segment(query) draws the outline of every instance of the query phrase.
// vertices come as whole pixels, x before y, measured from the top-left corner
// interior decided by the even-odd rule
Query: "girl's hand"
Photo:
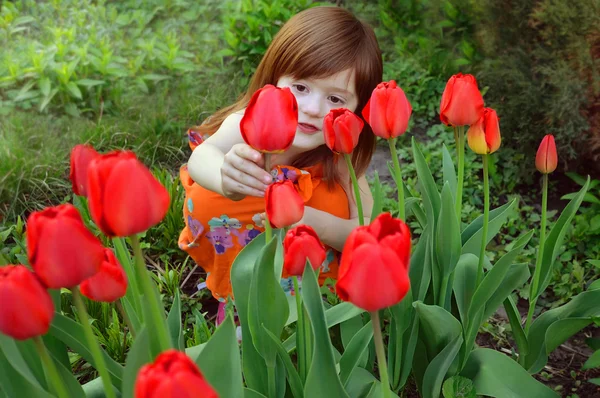
[[[305,211],[305,215],[296,223],[288,227],[288,230],[293,228],[299,225],[306,224],[305,218],[306,214],[307,211],[311,212],[312,208],[311,207],[305,206],[304,211]],[[265,228],[265,224],[266,214],[265,212],[259,214],[259,220],[260,221],[254,220],[257,225],[263,228]]]
[[[259,197],[264,197],[265,191],[272,180],[272,176],[263,169],[264,165],[264,158],[262,153],[245,144],[236,144],[225,155],[223,165],[221,166],[222,190],[225,196],[230,199],[237,201],[242,199],[249,195]]]

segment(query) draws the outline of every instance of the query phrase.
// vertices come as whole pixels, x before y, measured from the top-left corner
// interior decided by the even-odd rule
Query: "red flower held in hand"
[[[467,133],[468,143],[469,146],[475,153],[483,155],[495,152],[500,146],[501,142],[501,138],[498,117],[496,111],[490,108],[485,108],[482,116],[475,124],[471,125]]]
[[[125,151],[116,151],[98,157],[91,162],[88,173],[88,194],[90,210],[93,220],[108,237],[121,236],[129,236],[142,232],[159,223],[167,213],[170,200],[168,192],[143,164],[138,160],[133,152]]]
[[[54,308],[51,297],[36,275],[22,265],[0,267],[0,313],[0,332],[18,340],[23,340],[45,334],[48,330],[54,315]]]
[[[383,82],[377,85],[365,107],[362,112],[363,116],[372,129],[374,134],[385,139],[395,138],[405,133],[407,129],[409,120],[412,112],[412,108],[403,90],[398,86],[393,79],[389,82]]]
[[[355,114],[347,109],[341,108],[331,110],[324,119],[323,128],[325,143],[333,152],[347,154],[351,153],[358,143],[359,136],[364,126],[364,122]]]
[[[55,289],[64,287],[71,288],[78,285],[86,279],[97,273],[104,258],[103,252],[104,248],[101,243],[85,226],[78,211],[73,205],[65,204],[55,207],[50,207],[38,212],[33,212],[28,218],[26,231],[28,258],[33,269],[46,286]]]
[[[344,301],[348,301],[361,308],[371,312],[395,305],[403,299],[410,287],[410,282],[408,274],[410,258],[411,238],[410,231],[404,222],[399,219],[394,218],[388,213],[382,213],[368,226],[358,227],[351,232],[343,249],[336,288],[338,296]]]
[[[114,302],[126,294],[128,283],[126,274],[120,263],[119,263],[112,250],[108,248],[104,248],[104,259],[98,273],[82,282],[80,288],[82,294],[92,300],[102,302]]]
[[[536,167],[540,172],[544,174],[548,174],[554,171],[557,167],[558,160],[556,146],[555,141],[553,135],[549,135],[551,134],[545,136],[541,142],[537,152],[536,159]]]
[[[94,148],[88,145],[80,145],[75,146],[71,151],[70,162],[70,178],[72,185],[73,192],[77,195],[82,196],[87,196],[87,173],[90,162],[100,155]]]
[[[157,356],[154,362],[146,365],[141,368],[138,374],[135,384],[135,398],[218,398],[218,394],[205,379],[200,371],[194,362],[182,352],[172,349],[164,352]]]
[[[281,228],[293,225],[301,220],[304,214],[304,201],[296,190],[293,183],[289,180],[281,182],[276,182],[270,185],[265,192],[266,212],[269,221],[274,228]]]
[[[288,275],[295,276],[302,276],[307,258],[313,269],[319,268],[326,258],[326,254],[324,246],[321,242],[317,234],[312,227],[305,225],[300,225],[288,231],[283,241],[284,253],[284,268]]]
[[[254,93],[240,122],[240,128],[243,139],[250,146],[259,151],[266,153],[279,153],[285,151],[292,145],[298,125],[298,106],[295,98],[289,88],[279,88],[269,84]]]
[[[476,79],[473,75],[458,73],[450,78],[443,93],[440,106],[440,119],[445,125],[458,126],[471,125],[478,121],[483,113],[484,103],[482,96],[478,88]]]

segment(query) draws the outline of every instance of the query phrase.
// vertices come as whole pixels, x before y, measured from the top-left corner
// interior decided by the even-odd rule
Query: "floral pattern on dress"
[[[188,227],[192,233],[192,238],[191,242],[187,246],[188,248],[197,247],[198,245],[197,241],[200,237],[204,231],[204,227],[200,221],[195,219],[190,215],[188,213],[187,219],[187,223]]]
[[[335,254],[333,250],[334,249],[328,248],[326,252],[326,257],[322,265],[321,266],[320,272],[323,273],[329,272],[330,270],[329,264],[331,264],[335,259]]]
[[[245,231],[240,232],[236,230],[232,233],[237,236],[238,240],[238,243],[243,247],[250,243],[253,239],[259,235],[260,235],[261,231],[256,228],[252,225],[247,223]]]
[[[281,182],[285,180],[289,180],[293,182],[295,182],[298,178],[298,174],[296,170],[290,170],[290,169],[286,167],[282,167],[277,169],[278,168],[271,170],[271,174],[273,178],[273,182]]]
[[[225,253],[226,249],[233,247],[232,238],[227,229],[223,227],[216,227],[209,232],[205,235],[209,240],[214,247],[217,254],[221,254]]]
[[[242,226],[241,222],[235,218],[230,218],[226,215],[222,215],[219,217],[214,217],[207,223],[210,227],[211,231],[220,228],[225,228],[227,235],[231,235],[232,229],[236,230],[241,228]]]
[[[294,289],[293,282],[293,277],[289,277],[287,278],[283,278],[280,280],[280,284],[286,294],[291,296],[295,296],[296,293]],[[298,280],[298,286],[300,290],[302,285],[301,281],[302,279],[303,278],[297,276]]]

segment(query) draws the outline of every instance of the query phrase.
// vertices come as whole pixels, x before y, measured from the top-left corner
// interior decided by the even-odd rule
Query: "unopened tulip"
[[[443,123],[447,125],[456,126],[472,125],[480,119],[483,112],[484,104],[483,98],[478,88],[476,79],[473,75],[458,73],[450,78],[443,93],[440,106],[440,118]]]
[[[382,213],[368,226],[357,227],[350,234],[343,249],[336,288],[337,294],[342,300],[350,302],[366,311],[373,312],[396,304],[404,298],[410,287],[409,272],[411,237],[409,229],[402,220],[394,218],[388,213]]]
[[[256,150],[266,153],[279,153],[285,151],[292,145],[298,125],[298,107],[295,97],[287,87],[281,88],[268,84],[254,93],[240,122],[240,131],[245,142]]]
[[[218,394],[206,380],[194,362],[183,352],[171,349],[158,355],[153,363],[143,366],[138,373],[135,383],[135,398],[218,398]]]
[[[104,252],[105,257],[99,270],[95,275],[87,279],[81,283],[80,288],[82,294],[92,300],[102,302],[113,302],[123,297],[126,293],[128,283],[126,274],[116,257],[111,249],[105,247]]]
[[[405,133],[407,129],[409,120],[412,112],[412,108],[403,90],[398,86],[394,80],[378,84],[362,112],[363,116],[372,129],[374,134],[385,139],[395,138]]]
[[[490,108],[485,108],[482,116],[475,124],[471,125],[467,133],[468,143],[469,147],[476,153],[481,155],[490,154],[496,151],[500,146],[501,142],[501,138],[498,117],[496,111]]]
[[[82,196],[87,196],[87,173],[90,162],[100,155],[94,148],[88,145],[80,145],[75,146],[71,151],[70,160],[70,178],[72,185],[73,192],[77,195]]]
[[[97,226],[109,237],[119,236],[123,237],[142,232],[159,223],[167,213],[170,200],[168,191],[136,157],[134,153],[127,151],[116,151],[101,156],[93,160],[90,164],[88,174],[89,183],[88,190],[88,196],[91,215]]]
[[[304,214],[304,201],[295,188],[293,183],[289,180],[285,180],[281,182],[276,182],[270,185],[265,192],[266,212],[268,218],[271,225],[276,228],[281,228],[292,225],[300,221]]]
[[[541,142],[537,152],[536,159],[536,167],[540,172],[544,174],[548,174],[554,171],[557,167],[558,160],[556,146],[555,141],[553,135],[549,135],[551,134],[545,136]]]
[[[323,131],[326,145],[335,153],[351,154],[358,143],[359,136],[364,126],[364,122],[355,114],[347,109],[342,108],[331,110],[326,116],[323,123]]]
[[[288,275],[295,276],[302,276],[307,259],[309,260],[312,267],[315,270],[321,266],[326,257],[325,249],[314,229],[307,225],[300,225],[288,231],[283,241],[284,253],[284,268]]]
[[[33,212],[28,218],[26,231],[28,259],[34,271],[46,286],[54,289],[63,288],[70,288],[78,285],[86,279],[97,273],[104,258],[104,248],[101,243],[85,226],[77,209],[72,204],[64,204],[59,206],[47,208],[41,211]]]
[[[23,265],[0,266],[0,313],[0,332],[17,340],[23,340],[45,334],[48,330],[54,315],[54,307],[51,297],[36,275],[31,272]]]

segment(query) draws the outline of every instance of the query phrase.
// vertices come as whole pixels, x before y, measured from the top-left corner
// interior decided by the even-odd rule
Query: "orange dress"
[[[179,238],[179,247],[190,255],[195,262],[207,272],[206,286],[218,300],[224,301],[233,296],[230,278],[230,269],[235,258],[242,248],[263,231],[260,225],[260,214],[265,211],[265,198],[248,196],[240,201],[233,201],[219,194],[206,189],[194,182],[188,173],[186,164],[180,168],[180,178],[185,191],[185,199],[183,212],[186,226],[182,231]],[[321,210],[341,218],[348,219],[350,214],[347,195],[341,185],[336,183],[332,190],[328,189],[327,183],[322,180],[322,168],[318,165],[302,170],[287,166],[275,166],[272,171],[274,181],[286,179],[292,180],[296,188],[305,201],[305,205]],[[326,258],[320,268],[319,280],[321,284],[328,278],[337,279],[338,263],[340,253],[328,246]],[[202,138],[189,131],[190,147],[193,149],[202,142]],[[284,274],[281,283],[287,293],[293,291],[291,278]]]

